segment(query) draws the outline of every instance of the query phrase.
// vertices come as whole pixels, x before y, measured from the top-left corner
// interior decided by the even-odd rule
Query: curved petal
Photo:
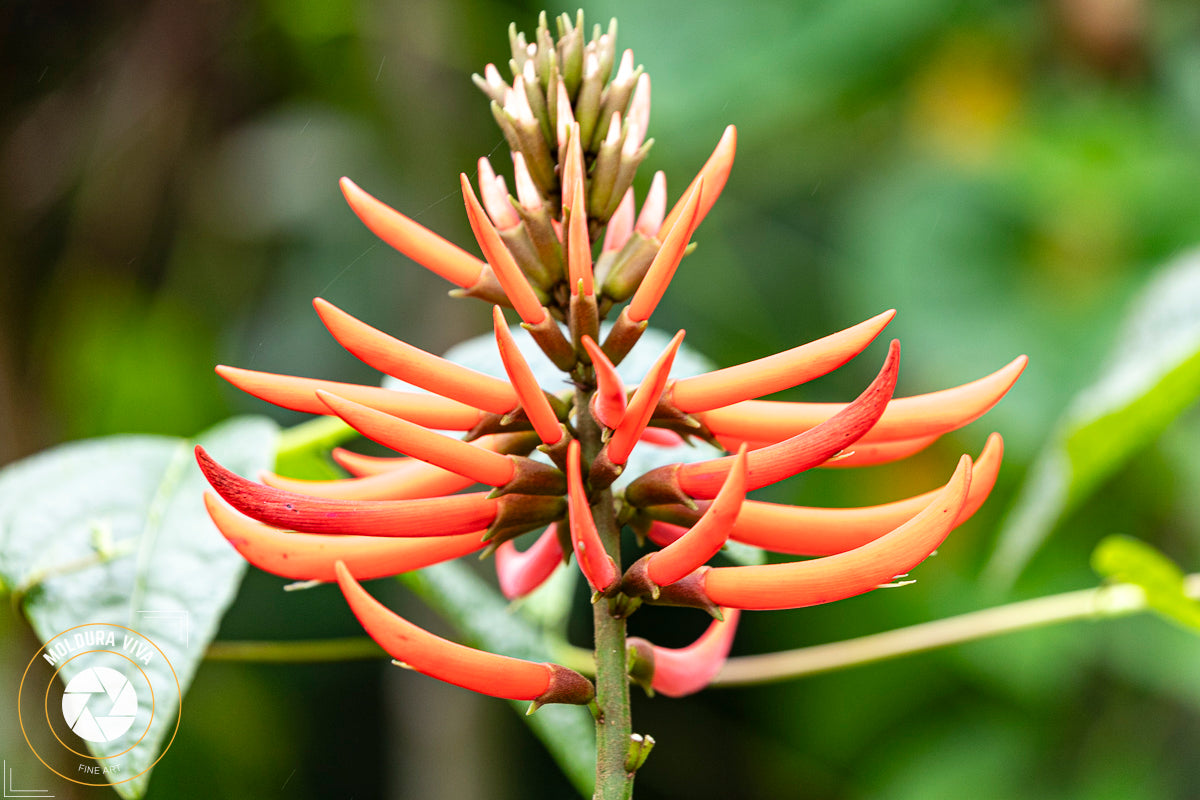
[[[843,365],[866,348],[892,319],[896,312],[889,310],[852,327],[786,351],[750,362],[691,377],[676,380],[668,396],[676,408],[686,413],[705,412],[792,387],[829,373]],[[776,438],[772,428],[767,436],[743,434],[739,431],[730,431],[746,438],[777,441],[793,434]],[[718,423],[730,415],[718,416]],[[732,415],[738,421],[746,415]]]
[[[897,575],[906,573],[926,558],[941,544],[952,529],[966,501],[971,471],[970,457],[963,456],[951,481],[923,511],[887,534],[854,550],[813,560],[769,565],[706,568],[702,578],[705,593],[717,605],[734,608],[763,610],[797,608],[836,601],[869,591]]]
[[[505,414],[516,408],[518,400],[514,389],[505,381],[447,361],[394,338],[362,322],[321,298],[315,298],[313,304],[322,321],[339,343],[363,362],[391,376],[440,395],[492,413]]]
[[[824,508],[781,505],[750,500],[744,503],[729,538],[771,551],[795,555],[822,556],[847,552],[879,538],[917,514],[935,500],[940,490],[934,490],[920,495],[881,505],[853,508]],[[973,467],[969,491],[964,505],[953,523],[955,527],[964,523],[980,508],[994,486],[1003,456],[1003,442],[998,434],[992,433]]]
[[[240,512],[274,527],[310,533],[349,534],[402,537],[444,536],[487,529],[497,516],[502,499],[490,499],[483,493],[468,494],[428,499],[365,501],[313,498],[256,484],[232,473],[212,460],[202,448],[197,446],[196,457],[205,477],[218,494]]]
[[[222,503],[212,493],[205,493],[205,502],[208,513],[222,534],[248,562],[265,571],[294,580],[316,580],[330,582],[335,580],[334,566],[337,561],[344,561],[353,573],[363,580],[399,574],[463,556],[483,548],[482,530],[450,536],[413,539],[327,535],[283,531],[240,514]]]
[[[892,400],[876,425],[859,442],[868,443],[941,435],[960,428],[981,417],[997,404],[1013,386],[1027,364],[1027,356],[1020,356],[998,371],[972,382],[949,389]],[[819,424],[842,409],[845,404],[746,400],[695,414],[718,437],[725,436],[752,441],[769,442],[792,436]]]
[[[336,570],[338,583],[351,609],[367,633],[388,653],[406,667],[446,682],[486,695],[519,700],[532,700],[539,704],[550,702],[588,703],[594,695],[592,683],[576,673],[554,664],[533,662],[478,650],[451,642],[419,628],[380,604],[361,587],[344,564],[338,564]]]
[[[462,288],[469,288],[478,281],[485,265],[482,261],[386,205],[363,190],[348,178],[344,177],[338,182],[346,200],[354,212],[371,231],[388,244],[423,266]]]
[[[315,397],[316,390],[327,391],[427,427],[445,430],[469,430],[477,424],[483,415],[478,408],[443,397],[422,393],[398,391],[386,388],[276,374],[219,365],[215,371],[227,381],[250,394],[272,404],[301,412],[326,415],[330,411]]]

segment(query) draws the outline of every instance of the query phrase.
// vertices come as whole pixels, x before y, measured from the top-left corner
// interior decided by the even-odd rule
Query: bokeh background
[[[653,76],[652,150],[638,187],[663,168],[674,199],[730,122],[739,126],[738,164],[654,320],[724,365],[779,351],[893,307],[901,312],[889,330],[905,343],[901,395],[966,383],[1027,352],[1032,364],[1013,393],[990,416],[904,464],[795,480],[773,498],[833,505],[880,503],[937,486],[962,451],[976,453],[991,429],[1005,433],[1007,465],[990,504],[918,573],[919,584],[815,609],[748,615],[734,654],[791,648],[889,629],[1009,600],[1096,585],[1087,556],[1100,537],[1120,530],[1150,541],[1190,569],[1200,564],[1200,416],[1190,411],[1061,524],[1014,587],[997,594],[977,579],[1028,465],[1073,395],[1098,375],[1128,301],[1152,271],[1200,243],[1200,7],[1185,0],[801,0],[759,2],[614,0],[583,4],[590,23],[619,17],[619,40]],[[335,182],[342,174],[449,239],[471,241],[455,179],[485,153],[506,173],[503,142],[469,74],[507,60],[507,23],[532,31],[540,5],[462,0],[159,0],[155,2],[9,0],[0,13],[0,465],[67,440],[129,431],[190,435],[234,413],[267,413],[298,422],[226,387],[212,372],[214,362],[343,380],[376,380],[324,332],[308,304],[316,294],[432,352],[491,328],[486,306],[445,298],[446,284],[374,240],[345,207]],[[1200,797],[1200,641],[1152,617],[1048,629],[769,687],[712,691],[687,700],[636,700],[634,726],[660,742],[638,782],[639,798],[1029,798],[1156,800]],[[530,798],[570,796],[571,788],[507,706],[387,666],[383,661],[329,666],[203,665],[184,705],[182,730],[151,781],[152,798]],[[358,633],[345,605],[325,591],[281,594],[281,581],[252,571],[222,628],[221,639],[308,638]],[[0,677],[12,688],[34,643],[18,612],[0,612]],[[792,396],[835,400],[857,394],[882,355],[878,344],[862,360]],[[664,645],[687,642],[704,621],[676,615],[646,622]],[[420,622],[446,630],[397,586],[377,591]],[[32,762],[17,732],[3,726],[0,747],[10,764]],[[113,794],[54,786],[59,797]]]

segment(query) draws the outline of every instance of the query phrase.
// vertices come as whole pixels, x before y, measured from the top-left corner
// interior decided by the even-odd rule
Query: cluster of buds
[[[591,680],[559,665],[534,663],[464,647],[421,630],[375,601],[358,583],[475,553],[493,555],[501,590],[511,599],[531,592],[572,558],[609,614],[626,617],[644,603],[701,608],[715,621],[693,646],[669,650],[636,638],[629,641],[630,678],[670,696],[695,692],[712,680],[728,653],[740,610],[799,608],[867,592],[911,571],[980,506],[993,486],[1003,453],[1000,437],[992,434],[977,461],[963,455],[946,485],[922,495],[867,508],[792,507],[747,499],[747,493],[813,468],[866,466],[904,458],[983,415],[1004,396],[1024,368],[1024,357],[973,383],[929,394],[894,399],[900,346],[893,340],[877,377],[850,403],[784,402],[758,399],[830,373],[864,350],[893,318],[892,310],[813,342],[745,364],[682,378],[670,375],[684,332],[677,333],[635,387],[627,388],[616,369],[640,338],[699,225],[724,188],[737,140],[732,126],[668,212],[666,178],[656,173],[638,210],[631,182],[648,149],[650,83],[628,51],[616,58],[615,25],[584,42],[582,18],[561,17],[554,37],[543,16],[533,42],[512,30],[511,85],[490,64],[477,79],[512,150],[514,198],[486,158],[478,163],[479,196],[465,174],[461,178],[466,211],[483,259],[428,231],[343,178],[342,189],[351,208],[382,240],[457,286],[453,293],[492,302],[497,357],[507,380],[490,376],[407,345],[317,298],[316,311],[335,339],[360,360],[406,384],[412,391],[218,367],[219,375],[259,398],[290,409],[339,417],[362,434],[402,455],[382,458],[335,449],[333,456],[352,478],[307,482],[269,473],[256,482],[234,475],[199,450],[198,461],[216,494],[205,498],[212,518],[228,540],[256,566],[289,579],[337,582],[362,626],[398,663],[483,694],[534,701],[588,703],[595,692]],[[511,309],[571,388],[559,393],[542,388],[510,332],[504,309]],[[715,446],[729,455],[679,461],[635,476],[624,475],[636,448],[683,453],[693,441]],[[729,540],[804,559],[761,565],[708,565]],[[648,552],[623,567],[619,531],[628,525]],[[522,553],[513,539],[541,528],[545,531]]]

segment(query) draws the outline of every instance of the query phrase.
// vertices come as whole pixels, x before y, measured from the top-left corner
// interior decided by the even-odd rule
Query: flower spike
[[[730,124],[725,130],[715,149],[664,221],[663,229],[668,231],[677,219],[688,216],[684,213],[684,200],[694,188],[698,188],[702,181],[705,185],[700,198],[700,204],[690,229],[694,231],[715,203],[724,188],[731,170],[736,150],[736,127]]]
[[[568,443],[567,456],[567,479],[569,524],[572,546],[581,570],[594,590],[602,595],[614,586],[618,577],[615,562],[605,549],[600,539],[583,485],[580,464],[580,446],[578,440],[573,439]]]
[[[553,573],[562,562],[563,552],[557,530],[557,523],[552,523],[530,548],[523,552],[518,551],[512,539],[497,546],[494,555],[495,565],[499,586],[506,599],[511,600],[528,595],[541,586]]]
[[[500,505],[515,496],[492,499],[481,493],[424,499],[389,501],[361,501],[314,498],[259,485],[238,476],[213,461],[201,447],[196,447],[197,460],[209,483],[223,499],[243,514],[275,527],[309,533],[350,534],[373,536],[412,537],[444,536],[486,529],[496,519]]]
[[[354,578],[345,564],[339,562],[335,567],[338,584],[353,612],[366,632],[387,652],[404,666],[438,679],[486,695],[518,700],[532,700],[535,707],[550,703],[587,704],[594,696],[593,684],[578,673],[555,664],[533,662],[478,650],[454,643],[423,630],[392,612],[369,595]]]
[[[863,351],[895,316],[895,310],[889,310],[842,331],[780,353],[743,364],[675,381],[669,397],[677,409],[686,413],[695,413],[707,411],[786,389],[832,372]]]
[[[635,391],[623,416],[620,425],[615,429],[606,449],[607,458],[615,465],[624,465],[652,416],[665,387],[674,358],[681,344],[684,334],[681,329],[673,338]]]
[[[630,321],[638,323],[647,321],[661,299],[679,264],[689,243],[699,206],[703,184],[702,178],[686,197],[680,216],[674,220],[672,227],[668,228],[665,222],[662,229],[667,231],[665,239],[625,311]]]
[[[971,475],[971,459],[963,455],[950,482],[922,512],[884,536],[849,552],[808,561],[755,566],[703,568],[704,591],[713,602],[724,607],[761,610],[796,608],[836,601],[863,593],[891,580],[896,575],[905,574],[928,557],[946,539],[965,503]]]
[[[235,512],[210,493],[205,493],[205,504],[210,517],[222,534],[248,562],[263,570],[288,579],[331,582],[335,580],[334,563],[342,560],[363,580],[399,574],[464,556],[483,548],[482,530],[455,535],[412,539],[325,535],[282,531]]]
[[[637,650],[640,657],[648,648],[653,666],[653,675],[650,685],[653,691],[669,697],[677,698],[696,693],[709,685],[724,665],[733,641],[740,615],[740,609],[723,609],[724,620],[715,619],[696,641],[684,648],[667,648],[654,645],[647,640],[636,637],[629,639],[629,647]]]
[[[557,444],[564,436],[562,426],[537,382],[527,362],[516,345],[499,306],[493,306],[494,329],[500,356],[511,383],[520,399],[520,403],[540,439],[547,445]]]
[[[517,407],[518,401],[515,391],[507,382],[450,362],[394,338],[360,321],[321,298],[315,298],[313,304],[325,325],[342,346],[365,363],[400,380],[492,413],[505,414]]]
[[[307,413],[327,414],[328,410],[316,397],[316,391],[321,390],[336,394],[421,425],[437,429],[466,431],[477,425],[483,415],[478,408],[447,398],[429,394],[399,391],[386,388],[275,374],[220,365],[214,368],[219,375],[233,385],[254,396],[278,406]]]
[[[437,235],[368,194],[347,177],[342,177],[339,184],[347,202],[355,213],[370,230],[395,249],[459,287],[469,289],[478,282],[484,270],[484,262]]]
[[[470,224],[476,238],[512,306],[527,324],[535,326],[543,322],[547,315],[545,308],[508,250],[502,238],[488,219],[476,196],[467,176],[463,173],[459,177]]]

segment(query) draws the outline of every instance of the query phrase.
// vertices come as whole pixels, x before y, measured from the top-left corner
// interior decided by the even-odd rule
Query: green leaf
[[[123,798],[139,798],[146,792],[149,772],[175,728],[180,700],[239,585],[246,564],[209,521],[201,500],[206,484],[193,458],[194,444],[201,444],[228,468],[249,475],[271,466],[278,429],[268,419],[247,417],[231,420],[202,434],[195,440],[155,436],[116,436],[65,444],[5,468],[0,474],[0,577],[22,602],[25,613],[42,643],[75,626],[98,623],[131,628],[156,645],[163,656],[141,666],[155,691],[153,719],[148,704],[139,702],[138,715],[127,733],[109,742],[87,744],[98,758],[125,750],[145,730],[147,734],[122,757],[120,778],[141,773],[137,778],[113,786]],[[63,660],[60,676],[65,682],[92,666],[87,659]]]
[[[1158,437],[1166,427],[1200,396],[1200,254],[1192,253],[1160,270],[1140,294],[1120,331],[1117,349],[1100,378],[1077,395],[1060,420],[1056,432],[1036,460],[998,538],[997,548],[984,573],[993,585],[1010,585],[1058,522],[1143,447]]]
[[[399,576],[404,583],[462,632],[473,645],[490,651],[541,662],[552,661],[540,628],[519,614],[511,612],[503,597],[461,561],[444,563]],[[585,707],[568,705],[547,705],[531,715],[526,715],[527,703],[513,702],[513,706],[541,740],[571,782],[583,797],[592,797],[595,777],[595,732],[591,716]]]
[[[1103,577],[1115,581],[1135,584],[1143,589],[1149,606],[1167,619],[1184,627],[1200,632],[1200,603],[1186,594],[1184,572],[1172,561],[1151,545],[1125,535],[1109,535],[1094,549],[1091,559],[1092,568]]]

